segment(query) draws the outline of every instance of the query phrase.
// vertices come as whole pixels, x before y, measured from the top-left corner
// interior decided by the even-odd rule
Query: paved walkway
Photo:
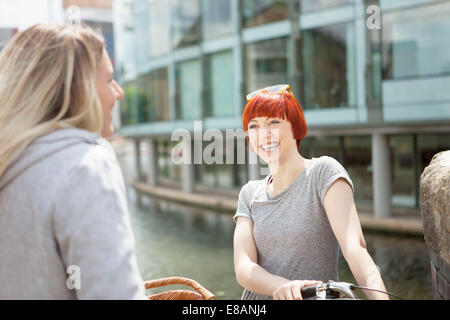
[[[151,186],[145,183],[135,181],[132,185],[134,189],[142,194],[160,199],[217,211],[225,212],[230,214],[234,214],[236,210],[238,194],[234,191],[222,191],[220,195],[209,189],[205,188],[199,188],[196,193],[191,194],[185,193],[178,189],[166,186]],[[423,228],[421,216],[416,214],[401,215],[384,218],[375,218],[373,214],[362,211],[358,208],[359,218],[362,226],[364,230],[370,230],[391,233],[419,236],[423,237]]]

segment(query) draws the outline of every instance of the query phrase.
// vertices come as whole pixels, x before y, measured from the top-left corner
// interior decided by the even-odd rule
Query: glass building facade
[[[303,108],[309,129],[307,137],[302,141],[300,153],[308,158],[326,155],[336,158],[347,169],[354,183],[356,201],[360,206],[374,207],[376,188],[373,177],[385,173],[391,181],[389,201],[393,208],[420,209],[419,182],[420,174],[437,152],[450,149],[450,60],[447,40],[450,35],[450,1],[436,0],[211,0],[122,0],[115,3],[116,59],[126,96],[121,102],[122,134],[133,139],[151,139],[157,144],[160,178],[181,182],[185,179],[182,167],[170,161],[171,133],[178,128],[192,129],[194,120],[202,120],[203,129],[240,129],[246,93],[272,84],[289,83]],[[194,164],[192,177],[195,185],[213,188],[237,190],[250,179],[257,178],[246,164],[228,164]],[[380,8],[382,29],[369,28],[367,6],[375,4]],[[384,167],[374,160],[379,152],[388,155],[390,167]],[[220,153],[224,155],[229,146],[226,140]],[[203,151],[209,146],[203,142]],[[378,143],[380,136],[384,144]]]
[[[8,41],[12,38],[14,34],[17,30],[10,28],[0,28],[0,51],[1,51]]]

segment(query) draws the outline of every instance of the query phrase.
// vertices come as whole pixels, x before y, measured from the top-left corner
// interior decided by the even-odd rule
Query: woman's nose
[[[115,99],[119,100],[123,98],[124,96],[124,91],[120,85],[116,82],[115,83],[117,95],[117,98]]]
[[[260,140],[263,141],[278,141],[279,137],[279,130],[277,129],[267,127],[265,128],[261,128],[258,134]]]
[[[258,133],[260,137],[269,137],[271,134],[271,129],[268,127],[261,127],[260,129],[259,127],[259,131]]]

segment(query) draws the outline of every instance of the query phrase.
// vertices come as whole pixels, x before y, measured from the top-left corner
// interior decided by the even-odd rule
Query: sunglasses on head
[[[272,93],[280,93],[286,91],[292,96],[293,96],[293,93],[290,87],[290,85],[284,84],[278,84],[280,85],[276,85],[260,89],[257,90],[250,93],[246,96],[247,100],[248,101],[249,101],[257,95],[263,92]]]

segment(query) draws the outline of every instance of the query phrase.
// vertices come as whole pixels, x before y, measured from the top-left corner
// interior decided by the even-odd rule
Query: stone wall
[[[443,299],[450,300],[450,151],[444,151],[435,155],[429,165],[423,172],[420,179],[420,190],[422,206],[421,213],[422,211],[424,237],[430,256],[433,290],[435,299]]]

